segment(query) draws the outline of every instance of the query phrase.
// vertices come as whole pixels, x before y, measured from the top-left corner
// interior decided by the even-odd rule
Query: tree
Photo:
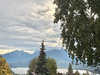
[[[28,71],[28,75],[30,75],[31,72],[35,72],[36,65],[37,61],[37,58],[33,58],[30,62]]]
[[[69,74],[73,74],[73,69],[71,64],[69,64],[68,71]]]
[[[2,69],[0,67],[0,74],[3,75]]]
[[[56,75],[57,71],[57,66],[56,62],[52,57],[52,59],[48,57],[47,60],[47,64],[46,64],[49,70],[49,75]]]
[[[79,74],[78,69],[75,73],[75,75],[80,75],[80,72]]]
[[[49,73],[48,69],[46,65],[47,61],[46,57],[46,53],[44,51],[45,49],[44,42],[43,40],[40,50],[40,54],[38,58],[38,62],[37,60],[36,66],[35,73],[39,75],[49,75]]]
[[[46,65],[49,71],[49,75],[56,75],[57,68],[56,61],[52,58],[48,57],[47,60],[47,61]],[[33,58],[30,62],[28,71],[28,75],[30,75],[31,72],[35,72],[37,60],[39,60],[37,58]]]
[[[13,75],[9,66],[5,59],[2,57],[0,57],[0,75]]]
[[[55,10],[55,16],[54,23],[58,23],[60,20],[61,26],[61,35],[63,46],[65,46],[66,50],[68,50],[69,54],[72,59],[76,59],[77,63],[79,61],[80,61],[84,64],[87,64],[87,66],[95,66],[95,67],[99,65],[100,65],[100,7],[99,9],[100,5],[100,0],[54,0],[54,2],[57,6]],[[75,57],[76,55],[76,58]]]

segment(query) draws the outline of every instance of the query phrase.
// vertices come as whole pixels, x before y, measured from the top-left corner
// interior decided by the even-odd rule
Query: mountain
[[[10,68],[8,64],[4,58],[0,56],[0,75],[13,75],[11,72]]]
[[[13,51],[13,52],[2,55],[2,57],[4,57],[7,61],[9,63],[10,67],[28,67],[29,61],[32,60],[36,55],[37,57],[36,53],[37,55],[36,51],[34,54],[30,54],[26,52],[22,51],[21,51],[15,50],[17,51]]]
[[[32,54],[26,53],[28,52],[21,51],[15,50],[17,51],[13,51],[13,52],[2,55],[7,61],[9,63],[10,67],[28,67],[30,60],[31,60],[36,57],[38,57],[39,53],[39,51],[37,51]],[[72,62],[71,58],[69,58],[68,52],[67,52],[63,50],[47,50],[46,52],[45,50],[47,57],[54,58],[56,61],[59,69],[60,68],[68,68],[70,62],[71,63]],[[83,65],[73,65],[73,68],[78,69],[86,69],[88,68],[81,66]]]
[[[21,51],[15,50],[17,51],[13,51],[13,52],[2,55],[7,61],[9,63],[14,63],[22,61],[26,61],[26,58],[29,62],[30,58],[31,60],[33,55],[30,54],[23,51]]]

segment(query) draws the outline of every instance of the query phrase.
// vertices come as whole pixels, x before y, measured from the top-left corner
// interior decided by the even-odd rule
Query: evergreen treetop
[[[44,40],[41,45],[40,51],[40,55],[38,56],[38,60],[36,66],[35,73],[39,75],[49,75],[49,73],[48,69],[46,65],[47,61],[46,56],[46,52],[45,54],[44,49],[45,51]]]

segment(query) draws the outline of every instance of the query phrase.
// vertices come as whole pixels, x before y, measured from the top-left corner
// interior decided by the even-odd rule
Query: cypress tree
[[[69,64],[68,71],[69,74],[73,74],[73,69],[71,64]]]
[[[48,69],[46,65],[47,61],[46,56],[46,52],[45,54],[44,49],[45,51],[44,40],[41,45],[40,51],[40,55],[38,56],[38,60],[36,66],[35,73],[39,75],[49,75],[49,73]]]

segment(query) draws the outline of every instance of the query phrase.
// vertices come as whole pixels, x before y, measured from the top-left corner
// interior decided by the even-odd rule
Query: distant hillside
[[[34,55],[27,53],[23,51],[21,51],[15,50],[17,51],[13,51],[13,52],[2,55],[7,61],[9,63],[14,63],[24,61],[22,62],[29,61],[34,57]]]
[[[16,51],[2,55],[7,61],[9,63],[10,67],[28,67],[29,63],[29,61],[33,59],[34,57],[38,57],[39,53],[39,51],[34,52],[36,53],[30,54],[23,51],[20,51],[16,50]],[[47,55],[47,57],[54,58],[56,60],[58,68],[68,68],[69,63],[73,62],[72,61],[70,57],[69,59],[69,56],[67,52],[63,50],[47,50],[45,51]],[[81,66],[83,65],[73,65],[73,68],[76,69],[86,69],[88,68]]]
[[[5,59],[0,56],[0,75],[13,75],[11,72],[11,71],[8,64],[7,63]]]

